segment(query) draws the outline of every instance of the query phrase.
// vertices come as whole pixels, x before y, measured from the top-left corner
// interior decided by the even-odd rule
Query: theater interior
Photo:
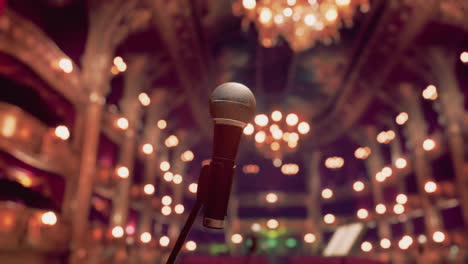
[[[168,263],[201,264],[325,263],[336,264],[468,264],[468,101],[468,0],[0,0],[0,264],[111,264],[159,264]],[[256,99],[256,110],[250,121],[222,125],[237,129],[242,138],[236,156],[232,185],[224,184],[232,173],[211,173],[208,182],[199,181],[202,165],[213,170],[213,143],[216,138],[222,152],[229,148],[233,138],[216,136],[212,93],[216,87],[227,82],[227,94],[235,94],[233,81],[249,87]],[[222,229],[206,227],[208,206],[230,194]],[[198,206],[203,188],[209,193],[185,240],[179,237],[191,211]],[[181,248],[174,263],[168,258],[179,244]],[[239,114],[240,108],[233,109],[231,115]]]

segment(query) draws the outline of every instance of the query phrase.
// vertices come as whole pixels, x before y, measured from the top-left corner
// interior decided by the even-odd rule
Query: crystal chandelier
[[[339,40],[339,30],[342,26],[351,27],[353,18],[358,7],[363,12],[369,11],[369,0],[256,0],[237,0],[233,5],[233,11],[235,15],[243,17],[242,24],[244,29],[248,28],[250,23],[254,23],[258,30],[260,43],[265,47],[271,47],[277,43],[279,37],[284,38],[293,50],[298,52],[314,46],[318,40],[327,45],[335,41]]]

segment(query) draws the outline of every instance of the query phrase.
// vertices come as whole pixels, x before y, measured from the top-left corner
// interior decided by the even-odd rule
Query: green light
[[[247,247],[251,247],[253,243],[252,240],[253,239],[250,239],[246,240],[246,245]]]
[[[292,238],[288,238],[286,241],[286,246],[290,248],[293,248],[297,246],[297,242],[296,239]]]
[[[275,239],[268,239],[267,242],[267,246],[271,248],[274,248],[278,246],[278,241]]]

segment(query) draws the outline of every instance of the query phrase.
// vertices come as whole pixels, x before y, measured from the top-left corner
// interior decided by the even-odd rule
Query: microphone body
[[[224,227],[224,219],[227,214],[227,210],[234,174],[235,161],[243,130],[246,125],[253,117],[256,103],[255,98],[249,89],[242,84],[234,83],[226,83],[217,87],[213,93],[210,100],[210,111],[215,123],[214,130],[214,138],[212,159],[210,165],[210,169],[206,199],[204,206],[204,212],[203,225],[208,228],[221,229]]]

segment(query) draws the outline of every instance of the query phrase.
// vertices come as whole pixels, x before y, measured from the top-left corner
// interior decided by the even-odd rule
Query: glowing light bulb
[[[308,233],[304,235],[304,239],[305,243],[306,243],[310,244],[315,242],[316,241],[316,237],[315,235],[311,233]]]
[[[364,183],[361,181],[356,181],[355,183],[354,181],[353,187],[354,191],[359,192],[363,191],[365,187]]]
[[[254,232],[259,232],[261,229],[261,225],[258,223],[253,223],[251,226],[251,230]]]
[[[174,176],[172,172],[165,172],[163,176],[164,180],[167,182],[171,182],[173,180]]]
[[[41,221],[44,225],[48,225],[52,226],[56,224],[57,222],[57,217],[55,213],[51,211],[50,211],[43,213],[41,216]]]
[[[73,70],[73,64],[71,60],[67,58],[61,58],[58,62],[58,64],[59,68],[63,70],[63,72],[67,73],[71,73]]]
[[[391,244],[391,241],[389,239],[385,238],[383,238],[382,240],[381,238],[380,245],[383,249],[387,249],[390,248]]]
[[[336,218],[333,214],[326,214],[323,219],[325,220],[323,221],[327,224],[331,224],[335,222]]]
[[[293,11],[292,9],[288,7],[287,9],[286,7],[283,11],[284,16],[288,17],[292,16],[293,12]]]
[[[167,126],[167,122],[164,120],[159,120],[157,123],[157,127],[162,130],[164,130]]]
[[[402,169],[406,167],[407,166],[407,162],[406,159],[402,158],[398,158],[395,162],[395,166],[400,169]]]
[[[377,182],[383,182],[387,179],[386,178],[382,172],[377,172],[375,176]]]
[[[267,125],[269,120],[268,121],[268,117],[264,114],[260,114],[255,117],[254,122],[259,126],[263,127]]]
[[[424,186],[424,190],[428,193],[434,193],[437,189],[437,185],[436,183],[432,181],[427,181],[429,182],[426,182]]]
[[[396,214],[400,214],[404,213],[405,209],[403,205],[401,204],[395,204],[393,208],[394,213]]]
[[[150,233],[148,232],[143,232],[140,236],[140,241],[144,243],[149,243],[151,241],[152,237]]]
[[[187,243],[186,241],[185,248],[189,251],[195,251],[197,247],[197,246],[196,242],[192,241],[188,241]]]
[[[180,157],[183,162],[189,162],[193,160],[194,158],[194,154],[191,150],[187,150],[183,152]]]
[[[174,208],[175,213],[178,214],[182,214],[184,211],[185,210],[184,205],[180,204],[177,204]]]
[[[445,239],[446,237],[444,233],[440,231],[437,231],[433,233],[432,237],[434,242],[438,243],[442,243]]]
[[[278,220],[274,219],[270,219],[266,222],[266,226],[270,229],[275,229],[279,227],[279,223]]]
[[[292,126],[296,125],[298,123],[298,119],[299,120],[297,115],[293,113],[291,113],[286,116],[286,121],[287,125]]]
[[[146,184],[143,189],[144,189],[144,193],[148,195],[150,195],[154,194],[155,190],[155,188],[153,184]]]
[[[309,124],[305,122],[301,122],[300,124],[299,122],[298,128],[298,132],[301,134],[307,134],[310,130],[310,126]]]
[[[254,127],[253,125],[249,123],[250,124],[247,124],[243,131],[244,134],[247,135],[252,135],[254,131]]]
[[[423,90],[422,94],[423,98],[429,100],[436,100],[438,97],[437,88],[433,85],[429,85]]]
[[[149,95],[143,92],[139,94],[138,99],[143,106],[146,106],[150,105],[151,101],[150,97],[148,96]]]
[[[367,210],[363,208],[362,208],[358,210],[357,213],[356,212],[358,218],[361,219],[366,219],[368,216],[369,215],[368,210]]]
[[[266,24],[270,22],[272,18],[272,13],[270,9],[268,8],[262,8],[260,12],[259,20],[262,24]]]
[[[172,198],[170,196],[166,195],[167,196],[162,197],[161,201],[163,205],[166,205],[167,206],[171,204],[172,202]]]
[[[265,198],[267,202],[273,204],[271,203],[275,203],[278,201],[278,197],[277,194],[273,193],[268,193]]]
[[[243,7],[246,9],[252,10],[253,9],[256,7],[256,1],[254,0],[243,0],[242,3]]]
[[[66,126],[62,125],[60,125],[55,128],[55,136],[63,140],[67,140],[70,136],[70,134],[69,130]]]
[[[393,172],[391,168],[389,167],[384,167],[382,170],[382,174],[383,176],[388,178],[389,177],[391,176]]]
[[[124,229],[120,226],[116,226],[112,229],[111,233],[114,238],[120,238],[124,236]]]
[[[173,180],[171,180],[175,183],[173,184],[178,184],[182,183],[183,179],[181,175],[177,174],[176,173],[173,177]]]
[[[336,4],[339,6],[346,6],[350,4],[350,0],[336,0]]]
[[[317,20],[316,16],[312,14],[309,14],[304,17],[304,23],[309,26],[313,26],[317,21]]]
[[[167,236],[162,236],[159,241],[160,245],[163,247],[167,247],[170,243],[170,238]]]
[[[378,204],[375,209],[378,214],[384,214],[386,211],[386,206],[383,204]]]
[[[280,111],[276,110],[272,112],[271,116],[272,120],[277,122],[281,120],[282,118],[282,113]]]
[[[430,151],[434,149],[436,145],[436,142],[432,139],[426,139],[425,141],[424,139],[423,145],[423,149],[427,151]]]
[[[255,136],[255,141],[258,143],[263,143],[266,139],[266,135],[264,131],[260,131],[256,133]]]
[[[129,123],[127,119],[123,117],[121,117],[117,119],[116,123],[117,127],[123,130],[125,130],[129,127]]]
[[[271,150],[274,151],[278,151],[280,148],[280,146],[278,142],[273,142],[270,146]]]
[[[364,252],[370,252],[373,248],[372,244],[370,242],[366,241],[362,243],[361,246],[361,250]]]
[[[121,167],[118,167],[116,171],[118,176],[122,178],[128,178],[129,176],[129,170],[128,168],[124,166],[119,166]]]
[[[163,171],[168,171],[171,167],[169,162],[168,161],[164,161],[160,163],[160,169]]]
[[[272,137],[277,140],[281,139],[283,135],[283,132],[279,129],[275,130],[272,133]],[[276,141],[275,143],[277,143]]]
[[[399,113],[395,119],[395,122],[399,125],[403,125],[407,122],[409,117],[407,113],[406,112],[403,112]]]
[[[148,143],[145,143],[142,147],[142,151],[144,154],[149,155],[153,153],[154,149],[152,145]]]
[[[171,148],[171,147],[175,147],[179,144],[179,140],[178,140],[177,136],[173,135],[170,135],[165,141],[165,143],[166,147]]]
[[[405,235],[399,242],[398,244],[400,248],[400,249],[405,250],[407,249],[412,245],[413,241],[412,237],[411,237],[407,235]]]
[[[396,202],[399,204],[406,204],[408,200],[407,196],[404,194],[398,194],[396,197]]]
[[[172,210],[170,206],[163,206],[161,209],[161,213],[165,216],[167,216],[171,214],[172,212]]]
[[[461,53],[460,56],[460,60],[464,63],[468,63],[468,52],[466,51],[465,51]]]
[[[197,189],[198,185],[197,183],[193,183],[189,185],[188,188],[191,193],[197,193]]]
[[[371,149],[368,147],[360,147],[355,150],[354,155],[357,159],[361,159],[363,160],[367,159],[367,158],[371,153]]]
[[[243,240],[243,239],[242,235],[238,234],[233,234],[231,237],[231,241],[235,244],[240,244]]]
[[[273,160],[273,165],[277,168],[281,166],[282,164],[282,160],[277,158]]]
[[[330,8],[330,9],[326,11],[325,16],[326,20],[330,22],[332,22],[336,20],[338,16],[338,13],[336,9],[334,8]]]
[[[323,199],[329,199],[333,197],[333,191],[331,189],[327,188],[326,188],[322,190],[321,195]]]

